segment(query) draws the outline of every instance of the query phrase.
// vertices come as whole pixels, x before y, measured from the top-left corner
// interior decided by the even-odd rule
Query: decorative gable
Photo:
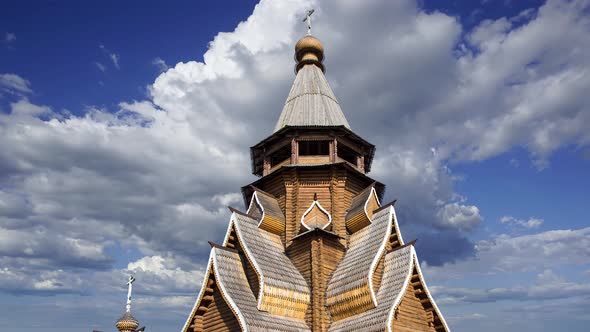
[[[310,230],[316,228],[327,229],[331,224],[332,220],[331,216],[321,205],[317,199],[317,197],[314,197],[314,201],[310,206],[304,213],[301,219],[301,224],[305,229]]]
[[[283,213],[276,198],[272,195],[255,188],[254,192],[251,199],[247,214],[251,216],[256,217],[259,222],[258,227],[274,234],[281,235],[285,230],[285,218]]]
[[[354,233],[369,225],[373,217],[373,212],[381,206],[375,190],[374,184],[364,190],[352,199],[351,206],[345,217],[347,230],[351,233]]]

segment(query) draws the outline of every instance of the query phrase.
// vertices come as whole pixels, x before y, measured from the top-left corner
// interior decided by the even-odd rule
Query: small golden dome
[[[314,64],[321,68],[323,72],[325,70],[322,62],[324,58],[324,48],[320,40],[315,37],[311,35],[306,35],[297,42],[295,46],[295,57],[297,64],[296,69],[296,73],[304,64]]]
[[[311,35],[307,35],[302,38],[296,43],[295,47],[296,57],[299,62],[301,56],[308,51],[314,53],[321,55],[321,60],[323,60],[323,55],[324,49],[322,44],[319,39]]]
[[[117,320],[116,325],[117,329],[122,332],[125,332],[130,331],[130,332],[134,331],[138,328],[139,324],[139,322],[133,316],[130,312],[126,312],[122,317]]]

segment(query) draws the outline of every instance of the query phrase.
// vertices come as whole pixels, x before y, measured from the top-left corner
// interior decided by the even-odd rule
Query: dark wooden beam
[[[415,239],[401,246],[392,249],[387,252],[390,253],[399,250],[408,246],[412,246],[416,243],[417,239]]]
[[[245,216],[251,218],[255,220],[257,220],[257,218],[253,216],[241,211],[234,208],[230,206],[228,206],[228,209],[232,212]]]
[[[216,248],[228,251],[234,253],[239,253],[238,250],[231,248],[226,247],[215,243],[211,241],[208,241],[208,242],[212,248]]]
[[[388,203],[373,211],[373,213],[376,213],[396,204],[397,200],[398,199],[393,200],[392,202]]]

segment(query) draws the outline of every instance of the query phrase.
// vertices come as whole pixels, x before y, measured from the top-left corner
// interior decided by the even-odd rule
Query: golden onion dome
[[[300,68],[307,64],[315,64],[325,72],[325,69],[322,62],[324,58],[324,48],[320,40],[315,37],[311,35],[306,35],[297,42],[295,46],[295,58],[297,63],[296,68],[296,72],[298,72]]]
[[[139,326],[139,322],[135,318],[130,312],[126,312],[122,317],[117,320],[116,325],[117,329],[122,332],[130,332],[135,331],[138,327]]]

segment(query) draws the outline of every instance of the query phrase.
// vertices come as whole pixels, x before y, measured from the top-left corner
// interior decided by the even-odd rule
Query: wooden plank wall
[[[325,237],[321,234],[316,234],[295,239],[291,245],[287,248],[287,255],[305,278],[309,286],[312,293],[311,304],[308,308],[305,319],[307,323],[313,331],[321,332],[327,330],[331,323],[331,317],[327,310],[326,301],[326,295],[327,285],[336,267],[344,256],[345,248],[336,238],[329,238]]]
[[[294,241],[286,250],[287,255],[305,279],[312,292],[311,285],[312,287],[311,278],[312,271],[311,268],[311,242],[302,238],[300,241]],[[306,312],[305,319],[306,323],[310,326],[312,325],[312,307],[313,306],[309,305]]]
[[[294,236],[297,235],[299,228],[299,222],[297,221],[298,201],[299,183],[298,178],[297,169],[292,169],[285,172],[283,176],[284,180],[285,194],[285,206],[284,211],[286,220],[285,243],[289,243]]]
[[[240,331],[241,330],[238,322],[233,313],[222,297],[218,289],[213,293],[213,300],[209,306],[207,312],[203,316],[203,332],[215,331],[222,332]]]
[[[332,169],[331,174],[330,188],[331,196],[331,206],[332,208],[331,213],[333,222],[332,231],[342,237],[341,243],[346,247],[347,232],[345,222],[346,211],[350,205],[350,200],[347,201],[346,185],[347,177],[346,171],[341,169]]]
[[[350,207],[351,199],[371,184],[367,179],[343,168],[334,167],[332,168],[304,168],[282,169],[280,176],[274,176],[257,184],[260,189],[271,194],[277,198],[280,207],[285,215],[286,222],[285,227],[284,242],[288,245],[292,238],[299,233],[301,217],[313,202],[314,194],[317,194],[317,198],[320,203],[331,215],[333,225],[331,230],[343,238],[342,243],[345,244],[348,236],[345,223],[346,210]]]
[[[299,188],[297,196],[297,206],[298,206],[295,223],[298,223],[305,212],[314,201],[314,195],[317,195],[317,199],[324,209],[326,209],[329,213],[332,209],[330,186],[331,174],[327,169],[307,170],[304,171],[300,171],[298,176]]]
[[[190,327],[193,332],[206,332],[215,331],[226,332],[239,331],[241,330],[237,319],[223,298],[216,284],[214,275],[210,275],[204,294],[196,313],[193,319],[193,323]]]
[[[423,293],[423,289],[417,272],[414,268],[414,272],[410,283],[408,284],[401,302],[396,312],[393,324],[393,332],[413,332],[417,331],[424,332],[436,332],[434,319],[433,310],[425,296],[421,296]]]
[[[321,244],[321,268],[320,289],[319,296],[322,300],[319,304],[321,307],[321,313],[320,318],[322,322],[321,329],[318,331],[327,331],[327,330],[331,323],[331,317],[327,309],[326,295],[328,283],[332,277],[334,271],[344,256],[345,248],[337,239],[329,238],[323,238]]]
[[[259,188],[273,195],[278,200],[280,208],[284,211],[286,202],[285,199],[285,185],[290,175],[286,178],[281,176],[276,176],[272,178],[267,182],[265,182],[263,187]]]

